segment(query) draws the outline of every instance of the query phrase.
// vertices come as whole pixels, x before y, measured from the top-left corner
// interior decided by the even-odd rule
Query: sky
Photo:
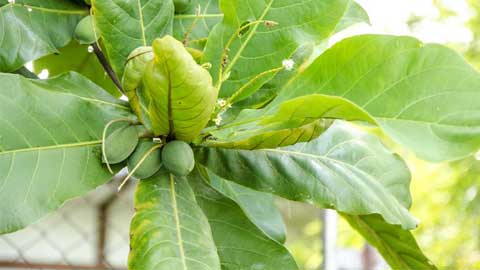
[[[437,0],[454,11],[459,16],[439,22],[440,13],[434,5],[433,0],[357,0],[357,2],[365,8],[369,15],[371,20],[371,25],[362,24],[355,26],[335,38],[340,39],[349,36],[367,33],[402,35],[407,35],[414,36],[425,42],[432,43],[468,43],[473,39],[472,34],[465,26],[465,22],[467,22],[472,15],[468,5],[465,0]],[[409,28],[407,22],[414,16],[422,17],[422,21],[415,25],[414,29]],[[336,39],[331,42],[336,42]]]

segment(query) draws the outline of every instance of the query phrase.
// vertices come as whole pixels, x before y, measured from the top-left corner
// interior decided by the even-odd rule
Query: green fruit
[[[174,0],[175,12],[176,13],[182,13],[187,11],[190,6],[191,2],[191,0]]]
[[[110,164],[116,164],[120,163],[124,161],[132,154],[135,149],[139,141],[136,126],[128,125],[119,128],[114,131],[105,139],[105,143],[104,147],[106,160]]]
[[[94,29],[93,19],[94,18],[90,15],[81,20],[75,28],[74,37],[80,44],[91,44],[97,41],[97,40]]]
[[[162,166],[161,149],[157,148],[151,152],[144,160],[134,172],[133,176],[139,179],[145,179],[150,177],[159,171]],[[131,173],[137,165],[141,160],[153,147],[158,146],[158,144],[151,141],[142,141],[137,147],[133,153],[128,160],[128,169]]]
[[[171,141],[165,145],[162,151],[162,158],[163,164],[168,171],[176,175],[181,176],[185,176],[189,174],[193,169],[195,164],[193,151],[191,147],[186,143],[182,141]]]

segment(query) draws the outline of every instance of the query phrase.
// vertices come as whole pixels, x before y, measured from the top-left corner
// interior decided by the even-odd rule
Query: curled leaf
[[[123,81],[133,109],[144,124],[151,128],[156,136],[163,135],[189,142],[195,138],[207,124],[214,109],[218,91],[213,87],[211,78],[207,70],[197,64],[182,43],[169,36],[154,40],[152,48],[142,47],[134,51],[131,59],[127,65],[126,71]]]

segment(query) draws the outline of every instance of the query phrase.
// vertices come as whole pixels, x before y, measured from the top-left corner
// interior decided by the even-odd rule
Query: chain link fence
[[[126,270],[129,250],[129,232],[130,220],[134,213],[133,202],[133,194],[136,184],[133,180],[118,194],[117,189],[122,179],[120,178],[98,188],[85,196],[68,202],[62,207],[48,216],[20,231],[10,234],[0,236],[0,269],[87,270]],[[280,200],[279,205],[283,212],[289,234],[288,246],[299,261],[301,269],[340,269],[357,270],[384,269],[387,264],[379,263],[379,258],[375,251],[365,250],[361,253],[357,251],[335,248],[335,240],[328,241],[322,236],[322,232],[325,228],[322,221],[322,211],[313,207],[297,203]],[[333,236],[337,234],[336,230],[327,232]],[[324,262],[329,261],[330,267]],[[369,261],[374,258],[376,262]],[[331,257],[326,256],[330,252]]]
[[[118,180],[100,187],[86,196],[67,202],[62,208],[23,230],[10,234],[0,236],[0,269],[106,269],[126,269],[129,247],[129,223],[134,212],[132,199],[135,184],[133,181],[119,193],[117,193]]]

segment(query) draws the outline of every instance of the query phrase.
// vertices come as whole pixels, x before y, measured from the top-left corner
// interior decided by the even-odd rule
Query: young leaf
[[[137,88],[138,96],[144,100],[139,102],[147,105],[148,115],[155,135],[168,135],[187,142],[192,141],[207,124],[213,111],[218,91],[212,85],[212,80],[208,72],[202,67],[196,63],[181,43],[170,36],[166,36],[153,42],[154,59],[148,64],[143,76],[142,87]]]
[[[34,72],[38,74],[44,69],[47,69],[50,77],[58,75],[68,71],[74,71],[79,73],[109,92],[112,95],[119,98],[121,94],[103,68],[95,55],[95,54],[88,52],[88,46],[79,44],[76,42],[72,42],[65,47],[60,49],[58,53],[49,55],[41,58],[33,62]]]
[[[205,51],[204,62],[209,62],[214,66],[210,70],[216,84],[228,78],[223,84],[220,94],[221,97],[228,97],[240,90],[252,93],[277,73],[282,68],[282,60],[290,58],[299,46],[306,43],[318,43],[326,38],[356,22],[368,21],[368,16],[360,6],[351,0],[319,1],[306,1],[288,0],[284,1],[272,0],[263,1],[251,0],[234,0],[232,1],[220,1],[220,7],[224,14],[224,20],[212,30]]]
[[[223,15],[219,9],[218,0],[192,0],[189,6],[189,8],[180,14],[174,14],[173,35],[177,40],[184,41],[186,46],[201,49],[203,48],[207,41],[208,36],[211,30],[216,24],[220,22],[223,17]]]
[[[216,248],[212,238],[212,233],[208,222],[197,202],[188,181],[183,177],[177,177],[170,174],[158,174],[150,178],[140,181],[135,194],[135,203],[136,213],[131,222],[131,251],[129,257],[129,269],[136,270],[156,269],[161,270],[186,270],[190,269],[201,270],[220,270],[220,263]]]
[[[40,1],[28,0],[17,0],[12,3],[4,4],[0,3],[0,44],[0,72],[10,72],[18,69],[28,62],[39,58],[46,55],[58,52],[58,49],[68,44],[72,38],[74,30],[77,24],[82,17],[88,15],[88,9],[75,4],[71,1],[63,0],[44,0]]]
[[[391,225],[387,223],[378,215],[360,216],[341,214],[349,223],[352,227],[360,233],[374,246],[375,246],[383,257],[394,270],[436,270],[437,268],[422,252],[411,232],[404,230],[399,226]]]
[[[84,194],[109,180],[111,176],[101,161],[101,146],[102,132],[106,123],[115,118],[134,117],[125,103],[113,98],[96,85],[76,73],[69,73],[62,76],[43,81],[26,79],[17,75],[0,74],[0,99],[2,104],[0,108],[0,188],[0,211],[2,217],[0,221],[0,233],[12,232],[20,229],[59,207],[67,200]]]
[[[423,158],[433,161],[442,161],[462,158],[476,152],[480,147],[480,91],[480,74],[476,71],[459,55],[453,51],[442,46],[430,44],[426,45],[413,38],[389,36],[365,35],[349,38],[340,42],[322,55],[302,73],[288,83],[267,110],[272,109],[286,100],[315,93],[340,96],[351,101],[372,115],[386,133],[399,143],[407,147]]]
[[[293,146],[276,149],[267,149],[250,151],[214,148],[199,148],[196,152],[196,160],[218,175],[224,178],[260,191],[273,193],[288,199],[313,203],[320,207],[331,208],[350,214],[363,215],[377,213],[383,216],[388,223],[395,224],[401,224],[404,229],[414,229],[418,223],[408,212],[405,202],[397,200],[397,194],[409,202],[409,185],[410,175],[407,167],[400,157],[389,152],[376,137],[340,122],[336,123],[316,140],[306,143],[300,143]]]
[[[210,185],[218,191],[232,200],[237,204],[255,225],[271,238],[280,243],[285,243],[286,239],[286,229],[280,212],[275,204],[275,198],[270,194],[256,191],[227,180],[221,178],[209,171],[207,172],[210,180]]]
[[[91,2],[96,25],[99,30],[99,34],[103,41],[109,59],[114,70],[120,79],[123,75],[124,67],[128,57],[131,52],[138,47],[143,46],[149,46],[155,38],[161,37],[172,32],[172,28],[174,11],[173,1],[155,0],[92,0]]]
[[[298,268],[292,256],[284,246],[268,237],[250,221],[248,217],[239,205],[232,200],[213,189],[204,182],[209,180],[206,175],[198,176],[197,169],[189,176],[191,185],[195,193],[198,203],[207,217],[211,227],[213,236],[218,252],[222,266],[222,270],[265,269],[297,270]]]
[[[319,136],[323,131],[329,127],[332,121],[327,119],[340,119],[352,121],[362,121],[372,123],[376,123],[367,113],[357,106],[349,101],[339,97],[322,95],[309,95],[286,101],[269,112],[265,110],[245,110],[237,117],[235,121],[228,123],[224,126],[207,131],[215,140],[207,140],[204,145],[227,148],[248,149],[274,148],[282,146],[292,145],[296,143],[309,141]]]

